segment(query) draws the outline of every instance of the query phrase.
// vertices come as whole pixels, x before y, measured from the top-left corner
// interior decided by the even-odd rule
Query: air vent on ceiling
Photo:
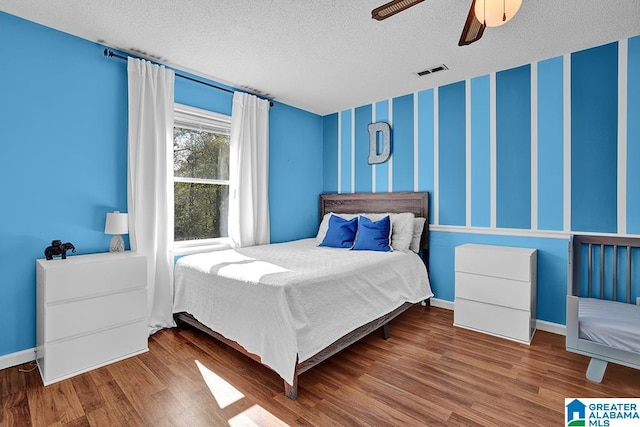
[[[426,69],[418,72],[416,74],[420,77],[427,75],[428,75],[441,71],[448,70],[448,68],[445,64],[441,64]]]

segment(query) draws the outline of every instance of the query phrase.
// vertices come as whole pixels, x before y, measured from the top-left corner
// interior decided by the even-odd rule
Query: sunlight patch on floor
[[[230,419],[228,424],[232,427],[245,427],[284,426],[288,426],[288,425],[265,409],[258,405],[254,405]]]
[[[220,377],[197,360],[194,360],[205,382],[209,388],[218,405],[222,409],[236,402],[245,397],[242,393],[226,381]]]

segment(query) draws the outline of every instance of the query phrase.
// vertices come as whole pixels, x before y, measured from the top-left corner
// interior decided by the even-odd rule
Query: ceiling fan
[[[470,9],[466,19],[458,45],[461,46],[468,45],[478,40],[482,37],[484,30],[487,26],[494,27],[502,25],[511,19],[517,12],[523,0],[472,0]],[[372,18],[378,20],[383,20],[411,7],[425,0],[394,0],[372,10]]]

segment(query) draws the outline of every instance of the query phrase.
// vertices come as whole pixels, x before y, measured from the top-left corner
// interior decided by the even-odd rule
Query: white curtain
[[[131,249],[147,256],[148,264],[148,313],[149,335],[165,327],[175,326],[172,315],[173,285],[173,185],[172,181],[173,145],[174,72],[146,61],[128,57],[128,202],[129,234]]]
[[[269,243],[269,213],[268,200],[269,130],[268,126],[269,116],[269,101],[260,99],[256,96],[245,93],[235,92],[233,98],[230,144],[230,154],[229,235],[235,247],[243,247]]]

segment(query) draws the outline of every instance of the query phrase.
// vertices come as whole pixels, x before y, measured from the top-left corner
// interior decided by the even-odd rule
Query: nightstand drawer
[[[466,244],[455,248],[455,271],[516,280],[526,282],[531,280],[532,268],[535,263],[536,249],[507,247],[484,245]]]
[[[71,299],[75,300],[88,297],[139,288],[147,285],[140,278],[141,269],[146,273],[146,257],[137,255],[126,252],[90,255],[92,257],[80,256],[70,257],[65,260],[57,259],[47,261],[43,259],[38,261],[47,265],[43,280],[48,284],[43,290],[45,294],[45,303],[58,302]]]
[[[113,362],[140,353],[147,351],[147,330],[146,321],[143,320],[135,323],[124,325],[97,333],[65,341],[61,341],[47,346],[43,353],[37,356],[44,383],[46,385]]]
[[[147,293],[145,287],[135,291],[119,293],[62,304],[48,305],[48,321],[45,327],[45,342],[49,342],[111,327],[115,325],[126,323],[146,318]]]
[[[476,330],[520,341],[526,343],[530,342],[532,330],[531,325],[531,318],[529,312],[515,309],[456,298],[455,302],[454,319],[454,325]]]
[[[531,283],[495,277],[470,274],[469,273],[455,272],[455,292],[456,298],[460,298],[493,304],[528,311],[531,307]]]

